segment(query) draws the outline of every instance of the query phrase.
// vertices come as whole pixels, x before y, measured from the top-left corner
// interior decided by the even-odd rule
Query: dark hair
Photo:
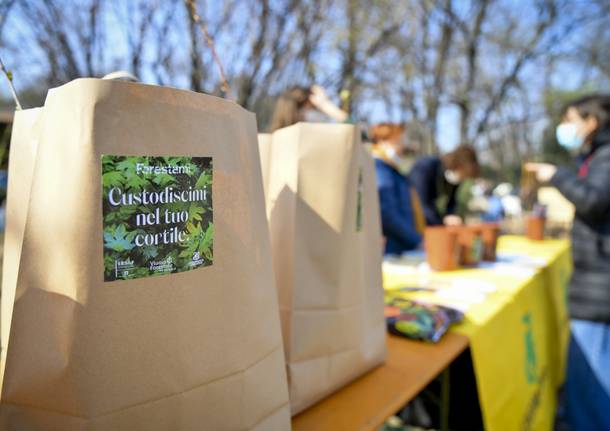
[[[590,139],[598,132],[610,128],[610,95],[600,94],[592,94],[577,99],[566,104],[561,111],[561,116],[564,118],[570,108],[574,108],[578,113],[581,118],[586,119],[593,117],[598,121],[598,128],[587,138]]]
[[[472,146],[466,145],[460,145],[454,150],[444,155],[442,159],[443,164],[446,169],[454,170],[462,167],[469,166],[472,168],[472,172],[475,177],[479,175],[479,165],[477,155],[475,150]]]
[[[292,87],[284,92],[277,100],[271,121],[270,130],[273,132],[281,128],[289,126],[303,120],[302,112],[307,103],[308,103],[311,92],[309,88],[305,87]]]

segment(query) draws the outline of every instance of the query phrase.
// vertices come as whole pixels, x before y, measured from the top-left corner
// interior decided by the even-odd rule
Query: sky
[[[18,91],[35,81],[41,69],[36,59],[40,54],[28,46],[28,52],[19,51],[20,41],[29,30],[26,24],[13,17],[4,32],[3,38],[6,43],[18,48],[17,51],[0,46],[0,55],[9,69],[15,71],[15,84]],[[455,106],[449,105],[442,108],[440,112],[437,139],[442,150],[449,150],[457,145],[459,138],[459,112]],[[107,18],[105,29],[109,39],[106,57],[106,70],[113,67],[113,59],[125,57],[128,49],[126,42],[126,28],[111,14]],[[578,88],[582,82],[582,67],[565,60],[555,71],[550,80],[558,87],[568,90]],[[389,113],[381,100],[368,99],[363,102],[363,110],[369,123],[400,119],[400,113],[396,111]],[[534,66],[526,68],[523,73],[525,85],[531,88],[532,104],[539,103],[535,99],[543,83],[544,77],[538,61]],[[320,68],[334,71],[338,66],[337,59],[332,57],[319,58]],[[513,0],[509,2],[516,10],[532,8],[532,2],[525,0]],[[145,69],[141,78],[143,82],[154,83],[156,79],[151,70]],[[0,82],[0,95],[4,98],[11,97],[6,82],[3,78]],[[186,76],[176,78],[173,84],[184,89],[189,85]],[[547,123],[542,119],[532,126],[539,135]],[[220,39],[217,48],[222,54],[228,47],[223,45],[234,41]],[[156,46],[149,44],[144,47],[147,56]],[[523,19],[526,23],[529,18],[528,13],[523,13]],[[573,38],[561,43],[578,43]],[[490,60],[489,67],[497,67]],[[331,94],[337,102],[339,97]],[[219,3],[211,2],[212,7]],[[583,1],[573,0],[575,4]],[[227,64],[226,67],[230,68],[232,64]],[[118,2],[119,5],[127,4]]]

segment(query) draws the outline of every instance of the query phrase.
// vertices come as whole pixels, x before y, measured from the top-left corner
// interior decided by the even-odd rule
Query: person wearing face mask
[[[462,145],[441,157],[422,157],[414,165],[410,174],[410,178],[418,193],[424,212],[427,225],[458,225],[462,223],[461,218],[456,215],[457,205],[457,191],[459,186],[464,180],[478,177],[479,167],[476,151],[471,147],[466,145]]]
[[[574,270],[569,289],[568,302],[571,321],[571,332],[562,419],[574,430],[610,430],[610,95],[591,95],[569,103],[563,110],[561,123],[556,129],[558,143],[574,154],[580,162],[578,171],[574,172],[567,168],[541,163],[527,163],[525,169],[535,173],[540,182],[551,182],[575,207],[575,217],[571,233]]]
[[[382,123],[371,127],[371,137],[373,142],[372,153],[375,160],[377,182],[380,200],[382,229],[385,240],[385,255],[399,255],[407,251],[415,249],[419,246],[422,240],[422,234],[425,227],[425,222],[416,192],[412,187],[406,175],[409,171],[415,157],[412,150],[407,145],[405,141],[405,126],[400,124]]]
[[[293,87],[284,92],[277,100],[270,124],[270,132],[301,122],[328,122],[329,120],[339,122],[348,122],[349,118],[347,113],[334,104],[322,87],[315,85],[309,88],[305,87]]]

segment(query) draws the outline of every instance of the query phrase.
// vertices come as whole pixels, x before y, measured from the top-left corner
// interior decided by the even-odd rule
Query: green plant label
[[[104,281],[111,281],[146,277],[186,271],[213,264],[213,247],[214,235],[212,189],[213,179],[213,163],[211,157],[147,157],[102,155],[102,190],[104,254]]]

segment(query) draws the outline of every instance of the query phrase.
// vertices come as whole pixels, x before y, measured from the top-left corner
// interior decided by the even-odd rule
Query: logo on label
[[[173,260],[171,256],[169,256],[164,260],[160,261],[156,261],[150,262],[150,271],[161,273],[166,273],[173,272],[175,268]]]
[[[198,266],[202,265],[204,261],[199,252],[197,251],[193,254],[192,261],[190,262],[190,266]]]
[[[134,261],[129,259],[125,260],[115,260],[115,278],[128,278],[130,274],[130,270],[134,268]]]

